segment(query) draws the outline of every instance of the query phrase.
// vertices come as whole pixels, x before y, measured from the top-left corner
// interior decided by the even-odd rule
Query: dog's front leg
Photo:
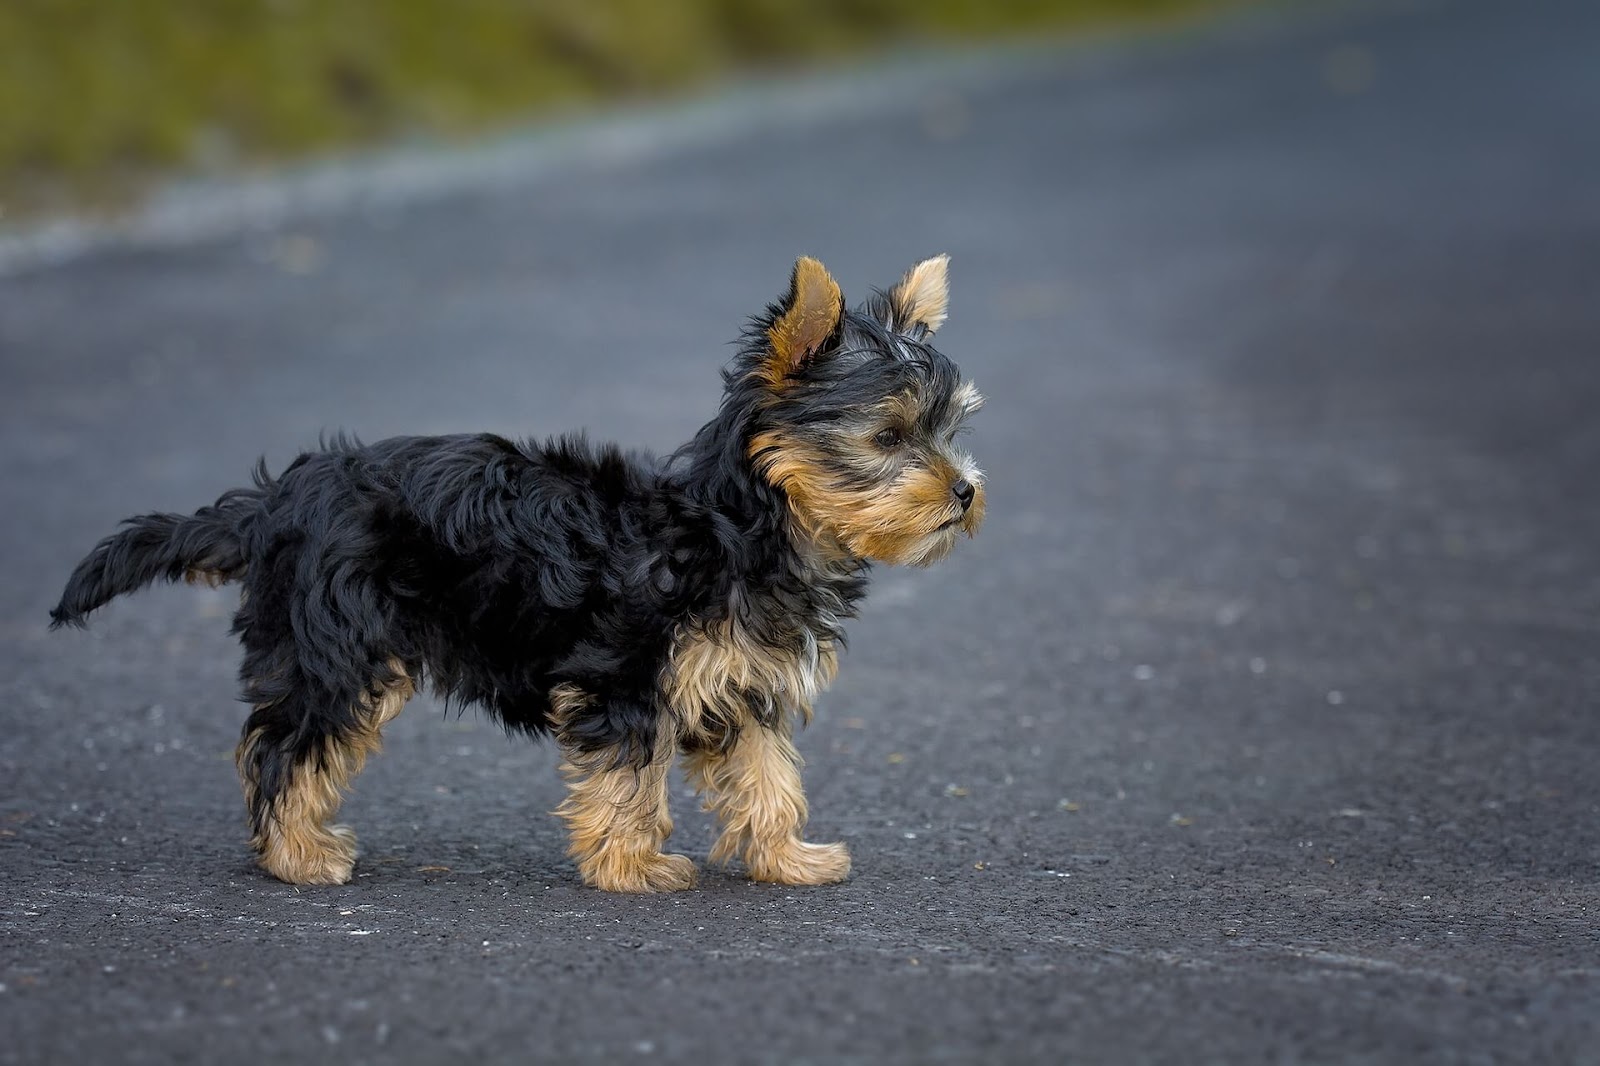
[[[555,813],[565,821],[570,831],[569,853],[587,884],[608,891],[640,893],[683,890],[694,886],[696,868],[688,856],[663,853],[662,847],[673,827],[668,805],[668,775],[677,746],[677,733],[669,715],[660,717],[653,738],[634,738],[610,747],[587,750],[561,734],[571,715],[593,707],[586,698],[559,692],[553,694],[554,720],[564,756],[562,771],[567,780],[568,795]]]
[[[686,757],[686,770],[693,785],[705,798],[706,809],[717,812],[723,830],[710,854],[712,862],[725,862],[738,855],[744,858],[752,879],[787,884],[825,884],[843,880],[850,871],[850,857],[844,843],[818,844],[803,842],[801,835],[809,814],[800,776],[801,759],[792,742],[790,719],[786,716],[770,728],[747,719],[730,745],[725,750],[691,750]]]

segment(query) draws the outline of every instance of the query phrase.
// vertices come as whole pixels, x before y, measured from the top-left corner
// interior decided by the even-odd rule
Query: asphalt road
[[[1600,61],[1600,5],[1466,0],[1259,15],[1153,38],[848,78],[849,93],[760,122],[761,109],[700,105],[641,151],[544,146],[541,165],[186,243],[131,239],[0,279],[0,1062],[587,1060],[609,1062],[1600,1062]],[[849,841],[856,872],[836,888],[760,887],[713,869],[690,894],[628,899],[584,889],[563,855],[553,754],[421,701],[407,709],[345,810],[364,841],[354,884],[296,891],[251,868],[229,753],[240,725],[226,592],[164,589],[113,605],[87,633],[46,634],[46,613],[73,561],[126,513],[207,503],[263,453],[279,465],[322,432],[590,431],[666,450],[708,416],[739,319],[779,292],[796,253],[819,255],[855,296],[937,250],[953,253],[953,314],[940,339],[990,397],[972,444],[992,480],[988,528],[937,570],[880,573],[836,686],[803,739],[815,839]],[[711,826],[680,794],[678,844],[703,860]]]

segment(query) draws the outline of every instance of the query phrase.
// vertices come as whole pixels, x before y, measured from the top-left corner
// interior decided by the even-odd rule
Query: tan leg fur
[[[401,679],[386,689],[378,698],[365,701],[361,709],[363,728],[339,741],[328,740],[319,758],[307,759],[295,766],[289,786],[276,799],[266,825],[251,839],[262,867],[278,879],[295,884],[335,885],[349,882],[353,872],[356,838],[350,826],[327,824],[342,804],[343,793],[362,769],[367,757],[381,749],[380,727],[398,714],[414,692],[413,685],[395,665]],[[248,757],[260,736],[253,732],[241,742],[236,756],[247,801],[253,801],[257,784],[245,770],[253,763]]]
[[[767,728],[747,720],[727,751],[692,751],[686,757],[686,769],[693,786],[704,796],[706,809],[717,812],[723,830],[711,853],[711,861],[724,862],[742,856],[753,880],[802,885],[826,884],[843,880],[850,872],[850,857],[844,843],[812,844],[800,839],[809,812],[799,772],[802,761],[791,740],[788,718],[777,728]]]
[[[564,743],[562,772],[567,780],[568,796],[554,812],[566,822],[570,833],[569,855],[576,861],[585,883],[606,891],[639,893],[690,889],[696,881],[696,868],[688,856],[663,853],[662,846],[673,828],[668,805],[668,776],[676,746],[676,730],[667,719],[661,723],[651,760],[642,768],[618,762],[616,751],[582,752]],[[589,698],[567,685],[552,692],[553,720],[559,737],[563,718]]]

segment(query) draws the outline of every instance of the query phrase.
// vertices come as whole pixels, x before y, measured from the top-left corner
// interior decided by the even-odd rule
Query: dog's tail
[[[125,528],[101,541],[72,573],[59,604],[51,611],[51,629],[86,625],[86,615],[118,596],[162,580],[173,582],[184,579],[216,585],[236,578],[243,573],[247,562],[239,526],[241,516],[260,495],[259,491],[241,490],[223,497],[216,506],[203,508],[191,516],[158,512],[128,519],[123,524]]]

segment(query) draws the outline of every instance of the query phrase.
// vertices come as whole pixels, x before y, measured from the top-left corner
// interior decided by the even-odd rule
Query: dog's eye
[[[904,441],[900,429],[889,427],[878,432],[874,439],[879,446],[886,449],[891,449],[899,446]]]

